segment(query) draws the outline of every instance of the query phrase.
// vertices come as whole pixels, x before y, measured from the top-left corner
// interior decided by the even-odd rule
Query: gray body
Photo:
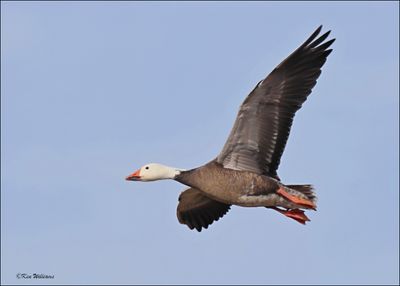
[[[208,197],[219,202],[231,205],[236,205],[246,207],[267,207],[278,206],[290,209],[302,207],[294,204],[275,192],[282,186],[286,191],[300,197],[307,198],[304,194],[288,188],[274,178],[247,171],[241,171],[225,168],[220,164],[212,160],[210,163],[198,168],[183,172],[175,178],[175,180],[198,190]]]

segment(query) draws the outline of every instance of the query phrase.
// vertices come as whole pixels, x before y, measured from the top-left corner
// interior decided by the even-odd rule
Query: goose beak
[[[140,169],[136,171],[130,175],[126,177],[126,180],[133,181],[140,181]]]

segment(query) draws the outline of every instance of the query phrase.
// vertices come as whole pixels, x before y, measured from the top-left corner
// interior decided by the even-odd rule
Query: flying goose
[[[336,39],[327,40],[330,30],[317,38],[321,30],[321,25],[306,41],[272,71],[265,79],[261,80],[242,103],[232,130],[220,154],[208,163],[200,167],[189,170],[175,168],[155,163],[145,165],[127,177],[126,180],[143,182],[167,179],[175,180],[189,187],[180,194],[177,210],[177,216],[180,223],[185,224],[191,229],[195,229],[199,232],[226,214],[232,205],[247,207],[264,207],[272,209],[304,225],[310,219],[304,214],[304,210],[316,210],[316,196],[311,185],[284,185],[276,173],[287,141],[295,113],[300,108],[307,98],[321,73],[321,69],[332,49],[328,49]]]

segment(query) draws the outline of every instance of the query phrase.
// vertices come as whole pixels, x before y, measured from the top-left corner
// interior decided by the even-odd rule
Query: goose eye
[[[150,168],[147,166],[144,168],[147,170]]]

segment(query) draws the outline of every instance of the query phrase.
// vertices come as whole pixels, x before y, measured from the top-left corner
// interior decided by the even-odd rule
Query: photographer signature
[[[26,273],[17,273],[16,276],[17,279],[54,279],[55,276],[53,275],[44,274],[40,273],[34,273],[30,274]]]

